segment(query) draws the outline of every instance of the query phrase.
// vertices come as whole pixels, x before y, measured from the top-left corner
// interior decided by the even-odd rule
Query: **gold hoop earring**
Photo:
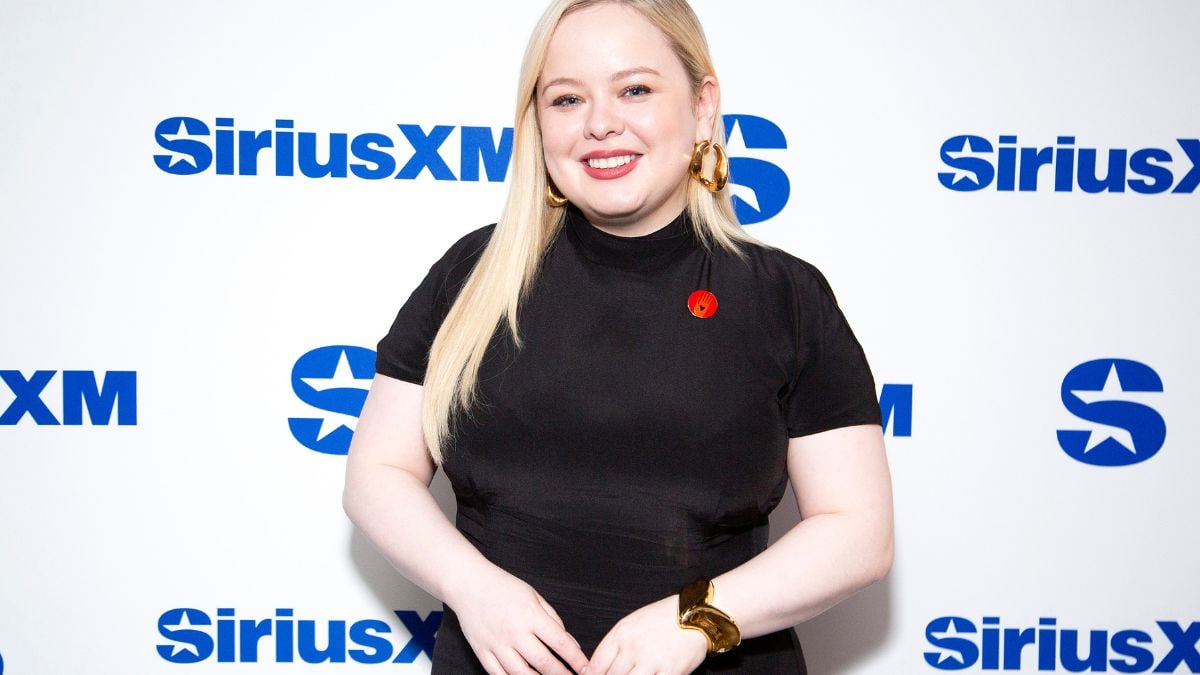
[[[566,205],[569,200],[565,197],[556,193],[551,183],[548,181],[546,185],[546,190],[545,197],[548,205],[554,208],[560,208]]]
[[[726,186],[729,176],[729,167],[727,155],[721,145],[707,140],[696,142],[689,170],[691,176],[711,192],[715,193],[720,191]],[[716,159],[711,180],[702,174],[704,158],[710,146],[714,150]]]

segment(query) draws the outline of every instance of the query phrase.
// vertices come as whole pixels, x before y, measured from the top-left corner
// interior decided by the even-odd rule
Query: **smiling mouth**
[[[640,155],[631,154],[604,158],[592,158],[585,160],[586,165],[594,169],[609,169],[619,167],[627,164],[637,159]]]

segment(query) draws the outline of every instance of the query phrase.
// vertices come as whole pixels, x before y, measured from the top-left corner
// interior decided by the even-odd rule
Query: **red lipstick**
[[[593,151],[583,156],[581,160],[584,170],[590,177],[601,180],[609,180],[619,178],[631,172],[636,166],[642,154],[630,150],[622,149],[615,149],[611,150]],[[614,157],[632,157],[631,160],[617,166],[605,168],[592,167],[587,161],[593,159],[606,159]]]

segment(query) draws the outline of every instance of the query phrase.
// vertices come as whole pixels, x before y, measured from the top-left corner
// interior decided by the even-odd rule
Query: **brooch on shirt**
[[[717,309],[718,303],[714,294],[707,290],[700,289],[692,292],[687,299],[687,305],[690,312],[695,316],[702,319],[707,318],[713,315]]]

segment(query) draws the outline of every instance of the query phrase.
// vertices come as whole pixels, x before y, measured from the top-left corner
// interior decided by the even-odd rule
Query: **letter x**
[[[396,615],[410,633],[411,637],[409,641],[396,657],[392,663],[412,663],[423,650],[432,658],[436,633],[442,621],[443,611],[432,611],[424,621],[417,612],[406,610],[393,610]]]
[[[437,151],[455,126],[437,125],[427,136],[419,125],[397,125],[413,147],[414,154],[395,177],[397,179],[415,179],[424,168],[428,167],[435,180],[457,180]]]
[[[2,370],[0,376],[12,391],[16,398],[0,417],[0,425],[15,425],[27,412],[38,425],[59,425],[58,421],[40,398],[41,392],[57,372],[52,370],[39,370],[28,380],[17,370]]]
[[[1185,152],[1192,164],[1190,171],[1182,178],[1178,184],[1172,191],[1174,193],[1192,193],[1200,183],[1200,139],[1177,139],[1178,143]]]
[[[1180,664],[1185,662],[1192,673],[1200,672],[1200,654],[1197,650],[1197,643],[1200,639],[1200,622],[1192,622],[1186,630],[1182,630],[1179,623],[1175,622],[1157,621],[1158,625],[1171,643],[1171,650],[1163,658],[1155,668],[1153,672],[1174,672]]]

